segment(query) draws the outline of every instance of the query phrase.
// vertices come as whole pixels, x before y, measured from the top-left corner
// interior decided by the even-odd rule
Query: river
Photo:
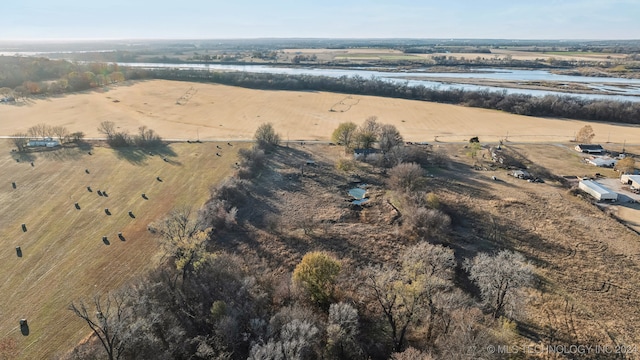
[[[603,99],[619,101],[640,101],[640,79],[630,79],[606,77],[591,77],[553,74],[545,70],[519,70],[490,68],[480,69],[476,72],[448,72],[434,73],[415,71],[411,72],[385,71],[378,71],[362,69],[340,69],[274,66],[264,65],[188,64],[146,63],[117,63],[121,66],[149,68],[172,68],[196,70],[221,71],[239,71],[255,73],[326,76],[330,77],[355,76],[366,78],[373,77],[389,81],[406,83],[411,86],[420,85],[442,89],[462,89],[472,91],[503,91],[509,94],[525,94],[537,96],[554,95],[564,95],[590,99]],[[455,79],[484,79],[498,81],[538,81],[564,83],[579,83],[593,89],[608,92],[612,94],[588,94],[557,91],[526,89],[457,83]],[[435,81],[429,78],[446,78],[446,81]]]

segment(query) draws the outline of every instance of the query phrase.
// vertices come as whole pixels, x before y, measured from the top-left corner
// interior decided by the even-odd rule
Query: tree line
[[[242,72],[210,72],[194,70],[157,69],[145,71],[144,75],[153,78],[173,80],[209,82],[256,89],[299,90],[312,90],[398,98],[462,105],[466,106],[501,110],[510,113],[529,116],[556,117],[585,120],[603,121],[636,124],[640,123],[640,102],[604,100],[589,100],[573,96],[549,95],[540,97],[526,94],[508,94],[504,91],[469,91],[461,89],[442,89],[420,85],[411,86],[406,83],[386,81],[382,79],[344,76],[337,78],[322,76],[250,73]]]

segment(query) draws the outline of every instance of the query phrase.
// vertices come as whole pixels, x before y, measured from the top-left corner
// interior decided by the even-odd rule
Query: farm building
[[[60,146],[60,142],[57,140],[50,138],[43,138],[45,139],[37,140],[29,140],[27,144],[28,147],[48,147],[50,148]]]
[[[601,145],[597,144],[580,144],[575,146],[575,151],[591,154],[601,154],[605,151]]]
[[[608,157],[593,157],[595,158],[585,160],[589,163],[589,164],[600,167],[614,167],[618,160]]]
[[[354,149],[354,158],[358,159],[363,158],[364,158],[369,155],[378,153],[380,151],[377,149]]]
[[[634,189],[640,189],[640,175],[636,175],[624,174],[626,175],[622,175],[620,179],[623,184],[625,184],[629,185]]]
[[[618,197],[618,194],[606,188],[600,184],[594,181],[590,180],[581,180],[578,186],[580,189],[594,197],[597,201],[605,200],[612,201],[616,201]]]

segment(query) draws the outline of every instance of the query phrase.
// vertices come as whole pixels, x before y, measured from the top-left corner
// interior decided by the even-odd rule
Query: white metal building
[[[604,200],[612,201],[616,201],[618,197],[617,193],[606,188],[602,185],[594,181],[590,180],[581,180],[578,187],[585,192],[589,194],[599,201]]]
[[[623,184],[625,184],[629,185],[633,188],[636,189],[640,189],[640,175],[639,175],[623,174],[620,179]]]

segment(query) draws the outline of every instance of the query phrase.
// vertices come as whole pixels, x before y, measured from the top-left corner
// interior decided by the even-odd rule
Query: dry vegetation
[[[636,127],[572,120],[519,116],[497,111],[409,100],[319,92],[309,92],[254,90],[228,86],[169,81],[153,80],[112,87],[98,91],[70,95],[57,98],[31,100],[21,106],[0,105],[0,135],[11,135],[44,121],[53,126],[61,125],[76,131],[83,131],[88,138],[104,136],[96,130],[102,121],[112,121],[119,129],[135,133],[140,126],[147,126],[168,139],[210,139],[251,139],[258,123],[271,122],[281,133],[282,141],[311,140],[329,141],[332,131],[341,123],[350,121],[360,124],[362,120],[374,115],[383,123],[395,125],[407,141],[433,141],[435,137],[441,141],[465,141],[474,136],[479,136],[482,141],[497,141],[503,137],[515,142],[566,142],[574,139],[576,131],[589,123],[596,135],[592,142],[610,141],[617,143],[640,144],[640,132],[627,131]],[[191,94],[188,102],[181,101],[187,93]]]
[[[86,327],[67,308],[71,301],[90,298],[95,294],[108,292],[157,266],[160,255],[158,243],[147,230],[148,224],[164,216],[176,205],[200,206],[207,199],[209,186],[228,176],[236,159],[237,144],[232,148],[225,143],[176,144],[148,149],[144,151],[134,149],[114,150],[102,146],[64,149],[31,153],[12,153],[9,139],[0,142],[0,205],[0,237],[3,249],[0,256],[0,342],[15,341],[19,359],[41,359],[63,354],[89,334]],[[29,335],[23,337],[19,323],[20,318],[28,319]],[[16,257],[15,246],[21,246],[22,257]],[[22,232],[21,223],[26,224],[27,232]],[[117,232],[122,232],[124,238],[118,239]],[[110,215],[105,214],[104,208],[109,208]],[[99,197],[98,190],[107,194]],[[76,201],[81,209],[73,207]],[[223,157],[214,156],[222,151]],[[141,198],[144,192],[148,200]],[[225,146],[221,151],[216,146]]]

